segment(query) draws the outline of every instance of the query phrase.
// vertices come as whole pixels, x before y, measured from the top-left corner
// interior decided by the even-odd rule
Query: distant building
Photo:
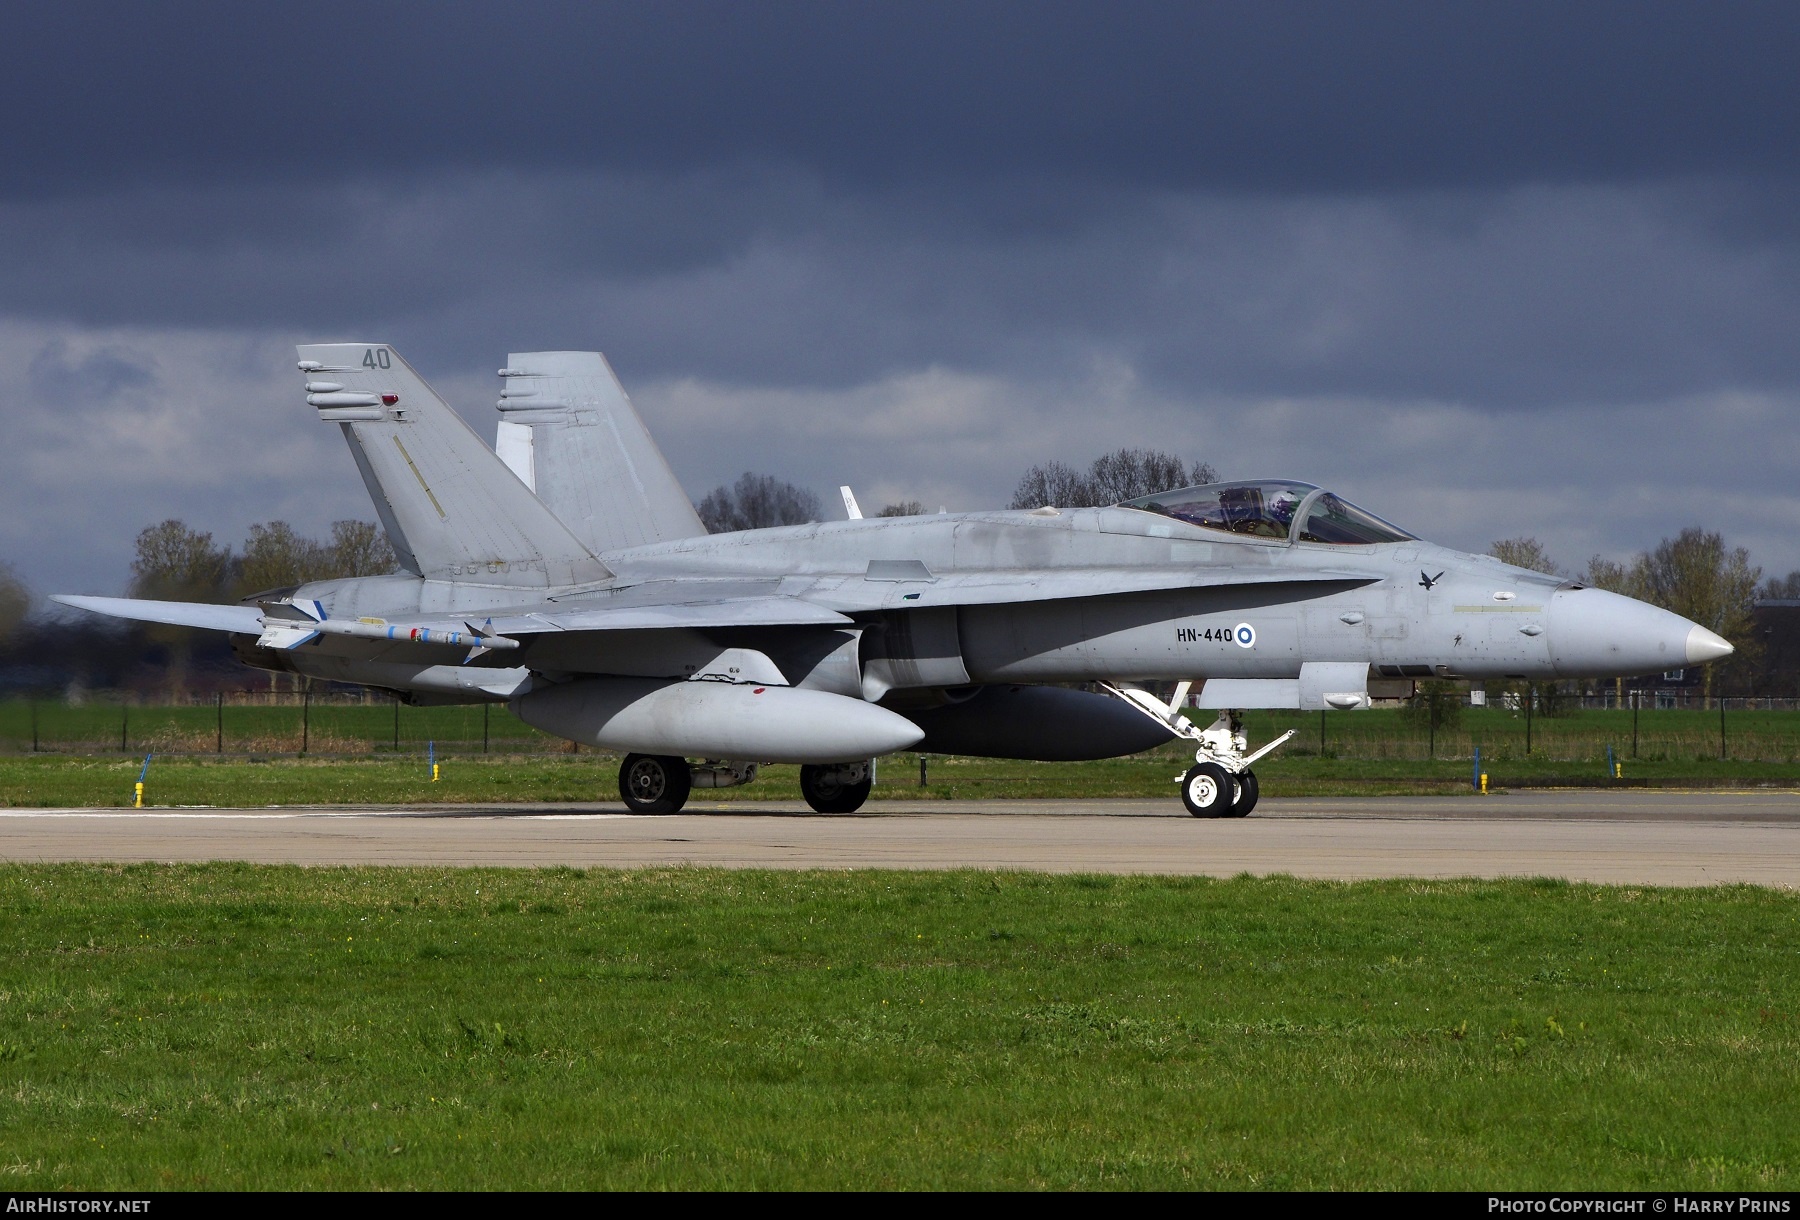
[[[1754,628],[1761,647],[1754,681],[1757,695],[1781,697],[1800,697],[1800,599],[1766,599],[1755,603],[1753,609]]]

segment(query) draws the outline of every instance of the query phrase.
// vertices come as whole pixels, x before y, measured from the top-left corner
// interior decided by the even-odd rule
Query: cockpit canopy
[[[1122,502],[1119,506],[1157,513],[1203,527],[1276,540],[1353,545],[1365,545],[1413,540],[1414,536],[1353,505],[1330,492],[1305,483],[1277,480],[1259,480],[1201,485],[1162,492]]]

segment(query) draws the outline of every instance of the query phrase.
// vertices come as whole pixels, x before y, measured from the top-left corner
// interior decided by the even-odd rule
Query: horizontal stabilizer
[[[71,607],[125,619],[247,634],[260,634],[264,629],[261,612],[256,607],[91,596],[53,595],[51,600]]]

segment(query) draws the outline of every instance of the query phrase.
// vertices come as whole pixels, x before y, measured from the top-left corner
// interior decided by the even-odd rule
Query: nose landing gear
[[[1171,702],[1166,704],[1148,692],[1135,688],[1118,688],[1102,683],[1104,689],[1161,723],[1177,735],[1197,744],[1195,765],[1177,778],[1185,807],[1194,817],[1245,817],[1255,808],[1260,787],[1251,765],[1296,735],[1292,728],[1254,753],[1248,753],[1240,714],[1224,709],[1209,728],[1201,729],[1179,712],[1189,684],[1180,683]]]

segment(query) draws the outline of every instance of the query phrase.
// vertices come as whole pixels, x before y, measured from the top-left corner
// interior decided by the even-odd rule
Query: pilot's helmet
[[[1283,489],[1275,494],[1268,505],[1272,518],[1284,524],[1290,524],[1302,498],[1290,489]]]

